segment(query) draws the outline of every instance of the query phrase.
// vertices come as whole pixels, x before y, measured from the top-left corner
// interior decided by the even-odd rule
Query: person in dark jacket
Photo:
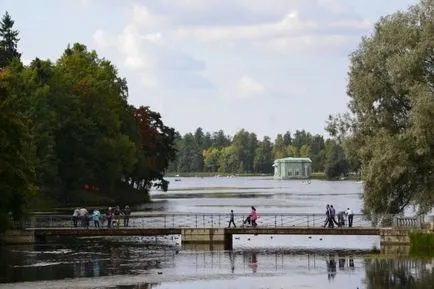
[[[342,211],[338,212],[337,216],[338,218],[338,227],[342,227],[345,226],[345,211]]]
[[[232,223],[233,225],[236,229],[236,225],[234,221],[234,213],[232,209],[230,213],[230,218],[228,227],[230,228],[231,226]]]

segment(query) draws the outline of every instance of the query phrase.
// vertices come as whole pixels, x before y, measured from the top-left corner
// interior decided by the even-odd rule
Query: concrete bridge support
[[[380,230],[380,243],[381,247],[386,246],[408,246],[410,245],[409,230],[407,229],[384,228],[383,228],[381,229]]]
[[[0,242],[7,244],[32,244],[36,242],[34,230],[9,230],[5,232],[6,233],[0,235]]]
[[[218,243],[222,244],[224,241],[224,228],[186,228],[181,230],[182,243],[187,244],[207,244]]]

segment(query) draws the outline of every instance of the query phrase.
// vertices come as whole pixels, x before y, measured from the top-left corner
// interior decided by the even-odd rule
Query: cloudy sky
[[[260,136],[267,135],[273,137],[288,130],[305,129],[313,133],[323,133],[327,115],[345,111],[347,102],[346,89],[348,65],[348,54],[356,48],[362,36],[369,34],[378,18],[414,4],[415,0],[205,0],[42,0],[35,1],[19,0],[0,0],[0,13],[9,12],[15,21],[21,36],[19,46],[24,62],[36,57],[57,59],[69,43],[80,42],[97,51],[100,56],[110,59],[118,68],[121,75],[127,78],[130,90],[130,103],[136,105],[146,105],[161,113],[166,124],[172,126],[182,133],[191,132],[200,126],[206,131],[222,130],[231,135],[243,128]]]

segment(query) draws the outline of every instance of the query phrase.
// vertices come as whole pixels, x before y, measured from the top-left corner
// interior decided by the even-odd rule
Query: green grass
[[[410,232],[409,234],[411,247],[410,248],[410,254],[416,256],[424,256],[428,257],[429,256],[434,256],[434,232]]]
[[[329,180],[328,179],[327,175],[323,172],[313,172],[311,176],[311,179],[325,180]]]

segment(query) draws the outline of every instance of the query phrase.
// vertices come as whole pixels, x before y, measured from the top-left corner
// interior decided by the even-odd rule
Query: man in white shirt
[[[348,220],[348,226],[351,227],[352,227],[353,221],[353,213],[351,209],[350,208],[346,208],[348,209],[345,211],[346,216],[347,214]]]

